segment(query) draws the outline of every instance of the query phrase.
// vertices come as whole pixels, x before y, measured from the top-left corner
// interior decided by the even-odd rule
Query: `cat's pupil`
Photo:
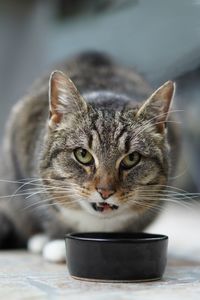
[[[135,157],[135,153],[131,153],[129,156],[129,160],[132,161],[134,161]]]
[[[87,150],[83,149],[81,149],[80,153],[81,151],[81,155],[84,159],[87,153]]]

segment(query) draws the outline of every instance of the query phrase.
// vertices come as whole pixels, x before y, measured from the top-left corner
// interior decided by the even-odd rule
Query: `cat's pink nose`
[[[114,190],[99,188],[96,189],[104,200],[108,198],[114,194],[116,192]]]

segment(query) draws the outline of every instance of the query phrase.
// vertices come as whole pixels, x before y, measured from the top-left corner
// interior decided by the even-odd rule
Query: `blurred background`
[[[51,0],[47,1],[27,0],[0,0],[0,132],[1,137],[11,106],[24,95],[34,80],[51,71],[54,65],[62,60],[83,50],[103,50],[125,65],[133,67],[147,79],[153,87],[157,87],[166,80],[172,79],[177,82],[177,91],[176,108],[182,110],[178,116],[181,122],[183,156],[185,163],[178,172],[177,176],[187,191],[200,191],[200,123],[199,119],[200,111],[200,0],[108,0]]]

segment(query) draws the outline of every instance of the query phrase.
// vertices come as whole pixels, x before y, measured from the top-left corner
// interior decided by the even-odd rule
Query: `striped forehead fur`
[[[70,138],[67,145],[75,147],[75,145],[88,148],[98,146],[99,150],[104,148],[107,152],[115,152],[128,153],[130,149],[141,150],[148,155],[153,147],[153,151],[157,153],[160,158],[160,152],[156,148],[156,144],[162,143],[163,137],[155,132],[154,127],[150,125],[147,127],[145,122],[137,123],[134,119],[134,115],[132,115],[132,121],[129,114],[118,111],[106,110],[106,108],[102,109],[95,108],[91,113],[76,117],[76,113],[72,114],[69,119],[69,115],[65,118],[63,120],[58,129],[58,134],[62,131],[64,136],[68,135]],[[147,148],[147,143],[151,144]]]

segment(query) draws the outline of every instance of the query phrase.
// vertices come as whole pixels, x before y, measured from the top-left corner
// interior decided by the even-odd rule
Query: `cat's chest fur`
[[[68,226],[73,229],[71,230],[78,231],[122,231],[128,227],[132,222],[135,223],[138,218],[138,213],[128,210],[122,212],[121,214],[112,216],[113,217],[102,217],[94,216],[82,210],[78,210],[67,208],[62,208],[61,212],[62,216],[63,219],[67,226]]]

